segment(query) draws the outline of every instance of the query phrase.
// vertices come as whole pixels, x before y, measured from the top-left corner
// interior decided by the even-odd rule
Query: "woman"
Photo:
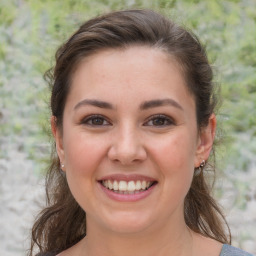
[[[48,172],[46,186],[48,205],[40,214],[32,230],[31,256],[35,245],[39,247],[40,255],[77,256],[104,255],[108,256],[125,255],[213,255],[250,255],[245,252],[230,246],[230,236],[226,234],[223,225],[225,220],[217,204],[211,196],[206,181],[205,167],[210,170],[215,168],[206,161],[212,151],[216,127],[216,119],[214,112],[217,101],[212,81],[212,71],[203,48],[194,35],[158,14],[149,10],[131,10],[111,13],[88,21],[57,51],[53,75],[51,104],[52,114],[51,124],[56,143],[56,153],[54,147],[52,164]]]

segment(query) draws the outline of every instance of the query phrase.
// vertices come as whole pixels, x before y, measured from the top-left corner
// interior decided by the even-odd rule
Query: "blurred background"
[[[195,32],[206,47],[210,61],[214,65],[215,75],[215,82],[221,85],[222,103],[218,116],[220,143],[217,147],[217,178],[213,192],[223,207],[233,235],[233,245],[256,254],[256,42],[256,0],[251,0],[97,0],[0,0],[0,255],[9,256],[24,256],[29,243],[29,231],[36,213],[44,204],[44,184],[42,178],[46,168],[52,142],[48,135],[49,131],[49,87],[43,79],[43,73],[54,64],[54,55],[57,48],[84,21],[96,15],[115,10],[130,8],[151,8],[159,11]]]

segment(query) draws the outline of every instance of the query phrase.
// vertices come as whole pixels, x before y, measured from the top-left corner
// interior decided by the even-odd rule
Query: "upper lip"
[[[111,174],[113,175],[109,175],[101,177],[98,181],[108,180],[125,181],[135,181],[139,180],[143,181],[156,181],[156,179],[152,177],[136,174],[124,175],[126,174]]]

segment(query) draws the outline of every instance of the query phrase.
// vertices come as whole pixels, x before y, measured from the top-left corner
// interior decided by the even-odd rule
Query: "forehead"
[[[157,98],[166,96],[166,94],[173,94],[173,96],[181,98],[185,96],[191,98],[192,97],[187,88],[183,74],[179,65],[174,58],[165,52],[157,48],[142,46],[133,46],[123,49],[111,49],[103,50],[93,55],[87,57],[82,60],[73,74],[70,94],[79,97],[109,97],[109,92],[113,93],[111,99],[114,99],[114,95],[119,95],[121,98],[129,96],[135,100],[139,97],[150,98],[155,97]]]

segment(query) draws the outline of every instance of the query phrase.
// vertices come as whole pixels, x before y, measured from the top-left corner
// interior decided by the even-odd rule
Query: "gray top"
[[[238,248],[225,244],[224,244],[222,248],[222,250],[220,256],[253,256],[253,255],[242,250]]]

